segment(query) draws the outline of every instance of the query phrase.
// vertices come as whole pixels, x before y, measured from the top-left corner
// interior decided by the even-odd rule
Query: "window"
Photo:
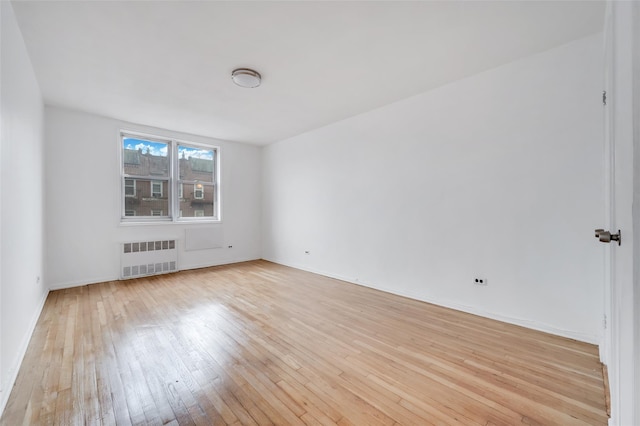
[[[122,154],[121,172],[122,192],[122,221],[172,221],[219,220],[219,186],[218,182],[219,164],[218,148],[157,137],[123,132],[120,139]]]
[[[161,198],[162,196],[162,192],[163,182],[159,181],[153,181],[152,183],[151,196],[155,198]]]
[[[178,163],[179,185],[185,185],[186,191],[180,201],[179,209],[183,218],[213,218],[217,217],[218,193],[218,186],[216,181],[217,171],[217,152],[216,148],[193,146],[179,143],[177,148],[179,159]]]
[[[125,179],[125,197],[135,197],[136,195],[136,181],[133,179]]]
[[[204,186],[200,183],[196,183],[198,184],[194,184],[194,198],[197,199],[204,199]]]

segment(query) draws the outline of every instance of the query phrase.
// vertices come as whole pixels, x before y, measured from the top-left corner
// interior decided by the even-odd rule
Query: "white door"
[[[605,214],[605,226],[611,234],[621,232],[621,244],[612,241],[605,252],[605,312],[607,325],[602,350],[603,361],[608,365],[611,396],[611,425],[637,425],[640,420],[639,392],[633,388],[640,371],[638,363],[638,316],[637,301],[640,294],[640,289],[634,290],[634,280],[638,280],[638,272],[634,273],[634,248],[640,240],[634,233],[633,205],[634,201],[634,166],[639,173],[638,160],[634,160],[634,137],[637,151],[636,155],[640,154],[640,144],[634,132],[634,119],[639,110],[637,105],[634,113],[634,96],[638,96],[640,79],[637,74],[640,69],[634,69],[634,62],[639,65],[640,43],[632,41],[638,36],[640,17],[638,4],[631,2],[608,2],[605,30],[605,87],[607,100],[605,108],[605,188],[607,208]]]

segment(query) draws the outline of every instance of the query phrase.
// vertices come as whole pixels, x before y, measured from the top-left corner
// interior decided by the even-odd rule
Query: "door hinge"
[[[605,107],[607,104],[607,93],[608,92],[604,91],[602,93],[602,102]]]
[[[607,329],[607,317],[605,314],[603,317],[603,329]]]

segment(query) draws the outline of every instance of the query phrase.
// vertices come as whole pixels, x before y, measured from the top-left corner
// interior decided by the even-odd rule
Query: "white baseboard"
[[[59,290],[93,284],[112,281],[116,281],[120,279],[118,275],[113,275],[115,276],[111,276],[99,278],[93,278],[86,280],[71,281],[67,282],[59,283],[49,286],[50,291]]]
[[[14,385],[29,344],[49,293],[48,289],[44,294],[37,307],[36,311],[32,317],[28,327],[27,332],[23,338],[18,351],[17,357],[9,369],[7,380],[2,385],[2,391],[0,394],[0,415],[1,417],[10,397],[11,391]]]
[[[117,275],[100,278],[92,278],[87,280],[58,283],[50,286],[50,291],[59,290],[70,288],[79,287],[86,285],[94,284],[112,281],[119,281],[120,277]],[[186,266],[179,265],[179,271],[203,268],[238,263],[261,259],[258,257],[254,257],[250,258],[240,258],[227,260],[220,262],[188,265]]]
[[[237,263],[247,262],[262,259],[258,257],[253,258],[241,258],[226,260],[221,262],[211,263],[199,264],[195,264],[184,266],[180,266],[179,270],[182,271],[212,267],[216,266],[229,265]]]
[[[265,258],[264,260],[290,267],[321,275],[362,286],[428,303],[483,317],[531,329],[596,345],[600,345],[601,337],[588,334],[559,328],[537,321],[508,316],[445,300],[441,300],[426,298],[420,295],[397,291],[386,287],[373,285],[359,281],[355,281],[350,278],[286,262]]]

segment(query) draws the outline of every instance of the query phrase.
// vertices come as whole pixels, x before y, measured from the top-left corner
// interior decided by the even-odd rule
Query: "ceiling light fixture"
[[[245,68],[237,68],[232,73],[232,79],[235,84],[241,87],[248,88],[254,88],[258,87],[261,83],[261,75],[257,72],[253,70]]]

